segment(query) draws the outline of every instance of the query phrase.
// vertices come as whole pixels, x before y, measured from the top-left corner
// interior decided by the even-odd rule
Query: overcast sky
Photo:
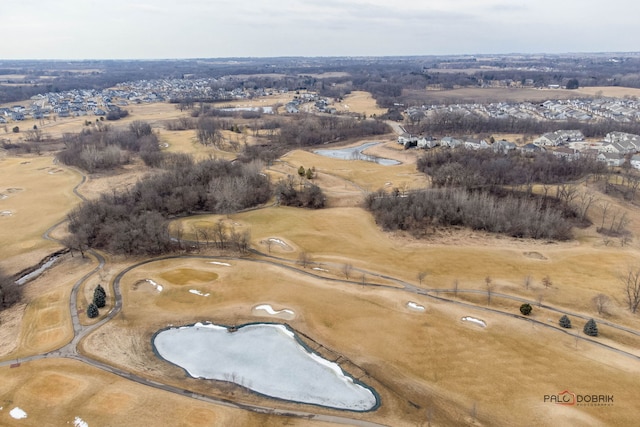
[[[640,50],[640,2],[632,0],[402,0],[395,2],[387,0],[68,0],[6,0],[0,7],[1,26],[0,59],[96,59],[228,57],[319,56],[365,56],[506,53],[620,52]]]

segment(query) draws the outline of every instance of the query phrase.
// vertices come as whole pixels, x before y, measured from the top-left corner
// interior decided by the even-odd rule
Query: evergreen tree
[[[306,173],[306,171],[304,167],[305,166],[300,166],[298,170],[298,173],[300,177],[304,177]]]
[[[106,293],[103,287],[100,284],[95,288],[93,298],[93,303],[99,308],[103,308],[106,304]]]
[[[590,319],[585,325],[583,330],[586,335],[594,337],[598,336],[598,330],[597,325],[594,319]]]
[[[103,293],[95,292],[94,295],[93,302],[98,308],[102,308],[105,307],[106,303],[106,299]]]
[[[97,306],[93,303],[91,303],[87,308],[87,316],[90,318],[94,318],[98,316],[99,315],[99,311]]]
[[[570,319],[565,315],[564,315],[560,318],[559,323],[559,325],[564,328],[570,329],[572,327]]]
[[[530,304],[526,303],[525,303],[520,306],[520,312],[524,315],[528,315],[530,314],[532,310],[532,306]]]

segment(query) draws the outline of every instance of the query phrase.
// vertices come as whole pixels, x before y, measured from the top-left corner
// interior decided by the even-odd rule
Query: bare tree
[[[625,273],[621,275],[619,279],[623,285],[624,297],[630,311],[635,314],[640,304],[640,269],[634,269],[630,266]]]
[[[538,307],[541,307],[542,305],[542,303],[544,296],[541,292],[539,295],[538,293],[537,299]]]
[[[342,268],[342,272],[347,280],[349,280],[353,267],[350,263],[345,263]]]
[[[492,280],[490,276],[487,276],[485,279],[485,283],[487,290],[487,304],[490,305],[491,303],[491,301],[493,286]]]
[[[597,311],[599,315],[608,314],[608,310],[607,310],[610,303],[610,299],[607,295],[600,293],[594,297],[592,298],[592,302]]]
[[[311,256],[306,252],[301,252],[299,255],[298,260],[298,264],[304,268],[306,269],[312,262]]]
[[[547,274],[544,278],[543,276],[542,283],[546,290],[547,289],[553,285],[553,284],[549,276]]]
[[[589,209],[593,203],[597,200],[594,194],[586,191],[583,191],[580,195],[578,199],[577,205],[578,209],[578,216],[580,220],[584,221],[586,218]]]
[[[420,286],[421,286],[423,281],[427,274],[426,272],[422,271],[421,271],[417,274],[417,278],[419,281]]]
[[[604,226],[609,208],[611,207],[611,203],[607,201],[605,201],[600,204],[600,206],[602,210],[602,219],[601,226],[599,231],[604,229]]]
[[[532,280],[531,276],[530,275],[526,275],[524,279],[524,283],[525,289],[527,289],[528,290],[531,284]]]
[[[454,297],[456,297],[457,298],[459,283],[458,279],[455,279],[453,285],[454,293]]]

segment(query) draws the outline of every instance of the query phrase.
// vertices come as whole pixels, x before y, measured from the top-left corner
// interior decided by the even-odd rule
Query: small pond
[[[152,341],[154,350],[161,358],[182,368],[192,377],[233,382],[260,394],[280,399],[301,403],[305,403],[338,409],[364,412],[375,409],[379,406],[378,397],[374,390],[350,377],[336,364],[326,360],[310,350],[299,341],[292,330],[281,324],[262,323],[250,324],[233,329],[213,324],[198,323],[189,326],[169,328],[157,332]]]
[[[339,149],[324,149],[314,150],[314,153],[323,156],[337,159],[348,160],[361,160],[373,162],[386,166],[401,164],[396,160],[367,155],[363,153],[366,149],[381,143],[378,142],[370,142],[356,147],[350,147]]]

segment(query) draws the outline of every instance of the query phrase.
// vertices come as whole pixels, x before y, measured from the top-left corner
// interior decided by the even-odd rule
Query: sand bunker
[[[198,290],[192,289],[189,290],[190,293],[204,297],[206,297],[210,296],[210,293],[204,293]]]
[[[18,407],[14,407],[10,412],[10,416],[15,419],[22,419],[27,418],[27,414],[25,411]]]
[[[223,266],[227,266],[230,267],[231,265],[231,264],[223,262],[221,262],[211,261],[207,263],[217,265]]]
[[[158,292],[162,292],[163,288],[163,286],[150,279],[144,279],[135,283],[132,290],[136,290],[141,283],[149,283]]]
[[[424,311],[425,309],[425,307],[414,302],[410,301],[406,304],[408,308],[409,308],[416,311]]]
[[[487,323],[482,320],[475,318],[467,316],[460,319],[463,321],[474,323],[482,327],[486,327],[487,325],[485,324]]]
[[[276,238],[268,238],[265,244],[269,244],[278,246],[285,250],[290,251],[292,250],[291,245],[290,247],[287,243],[280,239]]]
[[[278,310],[274,310],[272,306],[268,304],[263,304],[255,306],[252,310],[252,314],[259,316],[264,315],[265,312],[270,315],[276,317],[287,320],[291,320],[295,318],[295,313],[293,310],[287,309]]]
[[[12,216],[13,214],[13,212],[9,210],[2,210],[4,211],[0,211],[0,216]]]

